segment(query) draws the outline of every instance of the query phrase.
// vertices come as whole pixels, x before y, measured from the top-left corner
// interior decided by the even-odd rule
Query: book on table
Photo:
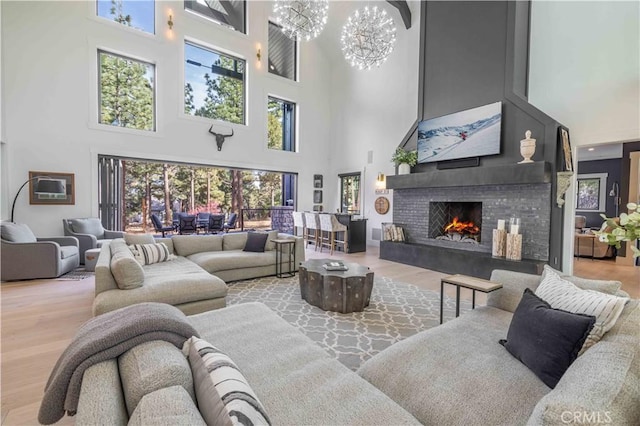
[[[326,263],[322,265],[326,270],[333,271],[344,271],[348,270],[348,268],[343,262],[339,261],[332,261]]]

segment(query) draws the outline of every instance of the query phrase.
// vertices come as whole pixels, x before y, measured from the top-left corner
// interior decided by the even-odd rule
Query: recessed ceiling
[[[600,145],[585,147],[579,147],[577,150],[577,161],[586,161],[606,159],[622,158],[623,152],[623,144],[619,143],[613,144]]]

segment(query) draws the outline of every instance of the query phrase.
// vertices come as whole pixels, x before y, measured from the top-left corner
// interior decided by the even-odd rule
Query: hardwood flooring
[[[39,406],[47,379],[56,361],[81,324],[92,317],[91,312],[94,290],[94,279],[91,277],[80,281],[40,280],[6,283],[1,283],[1,415],[2,425],[36,425]],[[307,258],[334,258],[356,262],[369,266],[376,274],[438,292],[440,291],[440,279],[447,274],[379,259],[377,248],[369,247],[367,252],[348,255],[336,253],[331,257],[326,249],[322,252],[307,249]],[[596,278],[623,280],[623,289],[636,298],[640,297],[640,268],[616,266],[613,262],[585,259],[575,261],[577,275]],[[454,298],[455,290],[454,286],[445,286],[445,293]],[[472,292],[462,289],[462,298],[470,300]],[[57,424],[73,424],[73,418],[66,417]],[[484,304],[484,295],[478,294],[477,303]]]

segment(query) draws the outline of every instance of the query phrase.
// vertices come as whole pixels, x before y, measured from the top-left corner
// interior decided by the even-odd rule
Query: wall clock
[[[386,214],[389,210],[390,205],[389,200],[385,197],[380,196],[376,199],[374,205],[375,203],[375,209],[377,213],[382,215]]]

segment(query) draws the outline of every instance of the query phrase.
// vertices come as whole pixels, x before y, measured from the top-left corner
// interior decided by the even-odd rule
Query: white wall
[[[571,142],[573,146],[640,139],[640,1],[548,1],[534,0],[532,4],[529,88],[529,101],[546,113],[570,128]]]
[[[392,207],[386,215],[379,215],[374,208],[376,179],[379,172],[389,175],[394,175],[394,166],[390,159],[393,152],[417,118],[420,8],[419,2],[410,0],[409,4],[412,15],[412,27],[406,30],[397,10],[386,2],[370,2],[386,9],[394,19],[397,30],[396,47],[386,62],[376,69],[360,71],[353,67],[343,58],[334,61],[332,72],[332,127],[331,131],[332,151],[331,171],[326,182],[333,186],[334,191],[325,204],[325,210],[335,212],[339,207],[339,173],[362,172],[363,216],[368,219],[367,228],[367,244],[379,244],[371,239],[372,229],[381,227],[381,222],[393,222]],[[361,2],[344,2],[344,6],[352,12],[366,5]],[[368,164],[368,151],[373,151],[373,162]],[[392,203],[392,189],[385,195]]]
[[[293,172],[299,174],[298,209],[312,209],[312,194],[303,183],[312,181],[313,173],[323,173],[329,160],[326,144],[330,118],[330,63],[315,42],[302,44],[300,55],[300,83],[295,83],[267,73],[267,21],[272,5],[267,2],[251,2],[248,7],[249,35],[240,34],[185,12],[182,1],[156,2],[156,36],[150,36],[95,16],[95,1],[48,1],[36,2],[2,1],[2,63],[3,139],[8,145],[10,169],[3,171],[9,190],[2,193],[2,205],[10,203],[19,187],[28,177],[28,170],[75,173],[76,204],[72,206],[29,206],[26,190],[20,196],[16,208],[16,221],[27,223],[38,236],[62,234],[61,218],[97,216],[97,154],[112,154],[159,159],[167,159],[204,164]],[[219,47],[247,60],[248,126],[235,125],[183,115],[183,41],[185,36]],[[155,62],[157,75],[157,133],[152,133],[115,128],[97,124],[97,47]],[[299,107],[299,152],[293,153],[268,150],[266,139],[266,106],[269,93],[296,102]],[[213,121],[217,130],[227,133],[232,127],[236,135],[227,140],[222,151],[217,151],[214,139],[207,131]],[[170,34],[166,23],[171,8],[175,24]],[[262,64],[258,69],[256,55],[258,42],[262,48]],[[7,210],[2,208],[2,218],[8,218]]]

